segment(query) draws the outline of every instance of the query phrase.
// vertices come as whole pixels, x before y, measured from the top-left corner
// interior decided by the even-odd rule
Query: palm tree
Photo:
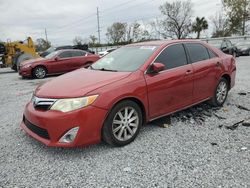
[[[196,21],[194,23],[192,27],[192,29],[196,34],[197,32],[197,39],[201,38],[200,37],[200,33],[204,30],[208,29],[208,24],[207,20],[203,17],[202,18],[196,17]]]

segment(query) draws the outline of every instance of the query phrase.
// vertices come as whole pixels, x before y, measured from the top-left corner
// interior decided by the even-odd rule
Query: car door
[[[147,86],[148,92],[149,111],[150,119],[152,119],[169,113],[191,104],[192,100],[193,84],[193,69],[191,64],[188,64],[188,62],[185,50],[183,44],[172,44],[164,49],[153,62],[165,64],[165,70],[156,74],[151,74],[149,73],[145,74],[145,78]]]
[[[61,51],[63,52],[59,52],[56,58],[51,62],[50,62],[48,66],[49,72],[51,74],[63,73],[68,72],[68,68],[67,66],[68,64],[71,60],[72,56],[71,51]]]
[[[68,65],[69,72],[70,71],[72,71],[80,68],[83,67],[86,61],[86,52],[84,51],[76,50],[78,51],[74,50],[76,51],[72,51],[72,60]]]
[[[216,54],[209,49],[204,46],[204,45],[197,43],[186,43],[185,46],[187,49],[191,61],[193,66],[194,76],[194,81],[193,98],[194,102],[197,102],[208,98],[212,96],[216,85],[217,77],[219,73],[220,69],[220,65],[221,61]]]

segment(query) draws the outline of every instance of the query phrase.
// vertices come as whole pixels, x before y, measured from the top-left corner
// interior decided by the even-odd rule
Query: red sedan
[[[21,126],[27,133],[36,139],[49,146],[66,147],[84,146],[100,142],[102,140],[112,145],[119,146],[125,145],[133,141],[139,132],[141,126],[155,119],[181,110],[204,101],[208,101],[215,106],[222,106],[227,98],[228,91],[234,86],[236,70],[235,60],[231,55],[227,55],[203,42],[192,40],[174,40],[172,41],[159,41],[134,44],[123,47],[103,57],[87,69],[81,69],[54,79],[37,88],[32,99],[27,105],[25,109]]]
[[[91,64],[99,59],[100,59],[99,55],[95,55],[82,50],[60,50],[51,53],[44,58],[40,58],[36,59],[28,60],[21,63],[19,69],[19,74],[23,77],[30,77],[39,78],[39,79],[43,78],[47,75],[57,74],[61,74],[72,71],[79,68],[83,67],[87,67],[91,65]]]

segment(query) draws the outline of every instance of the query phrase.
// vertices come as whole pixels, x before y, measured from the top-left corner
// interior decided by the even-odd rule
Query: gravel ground
[[[24,107],[27,102],[31,98],[32,92],[37,85],[54,78],[52,77],[42,80],[33,80],[29,79],[23,80],[9,69],[0,69],[0,110],[1,114],[0,123],[1,128],[0,135],[0,187],[186,187],[250,187],[250,127],[245,127],[240,124],[232,127],[233,124],[250,116],[250,112],[245,109],[240,109],[236,106],[241,105],[250,109],[250,57],[239,57],[237,61],[237,78],[236,85],[230,93],[223,108],[212,108],[205,103],[175,114],[171,116],[171,125],[160,126],[170,119],[164,118],[149,124],[143,128],[135,141],[129,145],[121,148],[114,148],[102,143],[90,147],[73,149],[51,148],[45,146],[25,134],[19,127]]]

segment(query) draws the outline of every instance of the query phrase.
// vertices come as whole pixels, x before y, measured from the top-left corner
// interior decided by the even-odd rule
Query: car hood
[[[37,58],[35,59],[26,60],[22,62],[21,61],[21,66],[22,66],[35,63],[38,62],[42,62],[46,60],[45,58]]]
[[[35,96],[43,98],[69,98],[80,97],[84,96],[90,92],[95,90],[106,85],[113,83],[125,78],[131,74],[130,72],[115,72],[103,71],[91,70],[82,68],[72,72],[63,75],[49,81],[42,85],[38,87],[37,88],[35,92]]]

